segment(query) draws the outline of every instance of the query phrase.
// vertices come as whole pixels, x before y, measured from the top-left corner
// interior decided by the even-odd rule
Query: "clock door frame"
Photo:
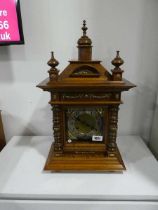
[[[63,137],[63,152],[77,152],[81,153],[85,152],[89,153],[96,152],[104,152],[107,150],[108,138],[108,133],[109,127],[108,129],[109,123],[108,124],[109,113],[108,108],[109,108],[106,104],[105,106],[95,105],[90,105],[90,104],[85,106],[85,105],[80,104],[79,106],[71,105],[64,105],[62,108],[62,114],[63,120],[62,118],[63,126],[63,132],[64,130]],[[67,122],[66,111],[70,108],[78,109],[87,108],[88,111],[88,108],[94,109],[92,108],[101,108],[105,109],[104,114],[104,118],[103,137],[103,141],[101,142],[93,141],[95,142],[84,142],[84,140],[83,139],[81,143],[80,139],[75,142],[68,143],[68,133]],[[80,142],[77,142],[78,141]]]

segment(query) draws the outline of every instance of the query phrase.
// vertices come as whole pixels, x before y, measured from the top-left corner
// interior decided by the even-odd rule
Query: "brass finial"
[[[116,56],[112,61],[111,63],[114,65],[116,69],[120,69],[119,68],[124,62],[122,58],[120,57],[119,52],[121,51],[116,51]]]
[[[50,79],[51,80],[57,80],[58,78],[58,76],[59,70],[55,67],[58,66],[59,62],[55,59],[54,54],[54,52],[51,52],[51,59],[46,63],[52,68],[48,71]]]
[[[88,28],[86,26],[86,20],[83,20],[83,27],[82,28],[83,32],[83,36],[86,36],[86,32]]]

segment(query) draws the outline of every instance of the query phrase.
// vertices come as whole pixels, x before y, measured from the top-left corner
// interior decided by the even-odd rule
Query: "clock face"
[[[67,139],[68,143],[75,142],[75,141],[88,142],[98,141],[102,142],[103,141],[103,137],[104,117],[104,109],[102,108],[68,108],[67,112],[66,112],[67,132]]]

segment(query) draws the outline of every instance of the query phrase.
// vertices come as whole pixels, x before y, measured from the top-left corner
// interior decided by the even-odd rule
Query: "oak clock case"
[[[122,91],[127,91],[135,86],[134,84],[122,78],[123,71],[120,67],[124,62],[117,51],[116,56],[112,62],[114,69],[110,72],[103,66],[99,60],[92,60],[92,41],[87,35],[87,30],[86,21],[83,21],[83,25],[82,28],[83,34],[78,41],[78,60],[71,60],[66,68],[60,73],[57,67],[59,63],[54,57],[54,52],[47,64],[51,67],[48,72],[50,77],[46,79],[37,86],[45,91],[49,91],[51,96],[50,105],[52,106],[53,118],[53,131],[54,139],[45,165],[44,170],[57,171],[96,171],[100,172],[105,171],[121,171],[126,169],[122,159],[116,142],[119,105],[122,103],[121,98]]]

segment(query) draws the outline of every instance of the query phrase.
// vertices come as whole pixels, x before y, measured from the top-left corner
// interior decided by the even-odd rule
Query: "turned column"
[[[60,125],[61,119],[61,109],[59,105],[52,105],[53,117],[53,123],[54,141],[54,146],[55,156],[60,156],[62,154],[63,150],[63,146],[61,134],[61,123]],[[50,81],[55,82],[58,80],[59,71],[56,67],[58,66],[59,62],[55,59],[54,54],[54,52],[51,52],[51,58],[48,62],[47,64],[51,67],[49,71],[48,70],[49,76]],[[57,100],[57,94],[52,92],[51,93],[51,101]]]
[[[118,125],[117,126],[118,120],[118,112],[119,108],[118,105],[113,105],[109,107],[109,127],[108,142],[108,147],[107,145],[108,151],[108,155],[110,156],[114,156],[117,148],[116,139],[117,135],[117,131]]]
[[[53,124],[54,140],[54,148],[55,154],[56,156],[60,156],[63,152],[63,145],[61,133],[61,128],[62,130],[61,126],[62,126],[60,122],[61,122],[61,110],[59,105],[54,105],[52,106],[53,116]]]

